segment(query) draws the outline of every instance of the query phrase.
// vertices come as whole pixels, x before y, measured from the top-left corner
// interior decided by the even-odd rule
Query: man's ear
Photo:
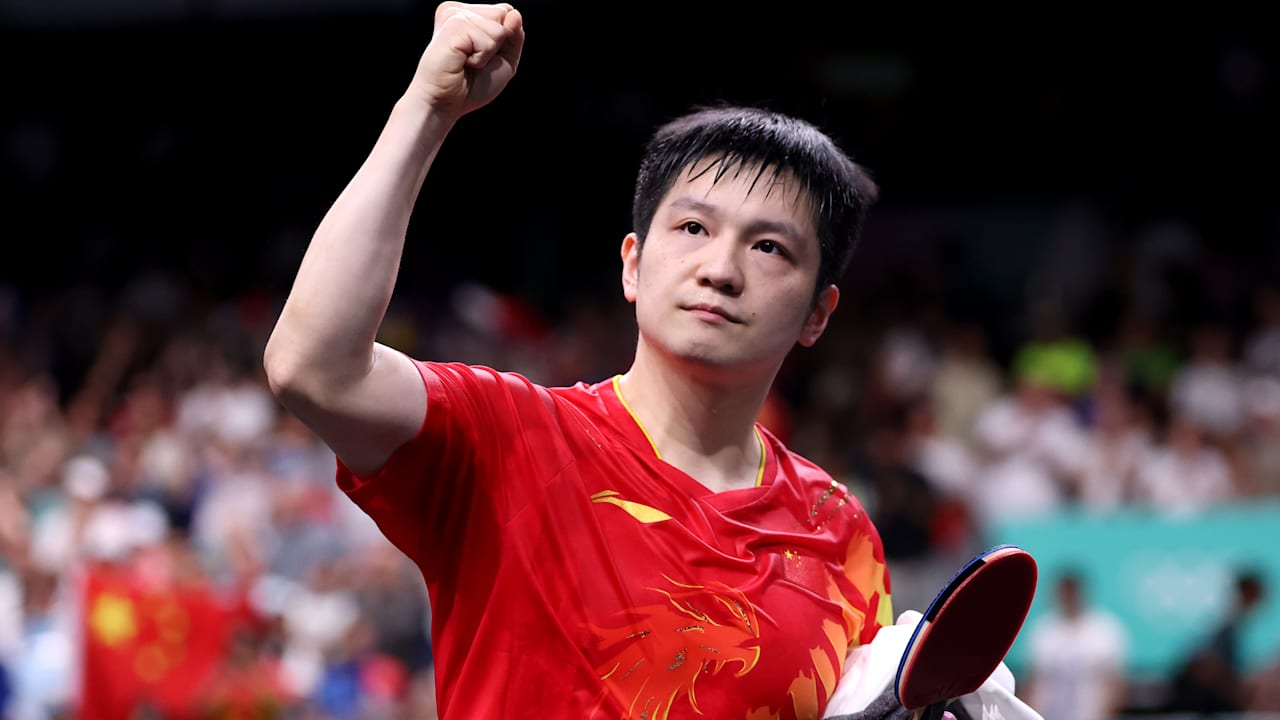
[[[637,234],[633,232],[627,234],[622,241],[620,252],[622,263],[622,284],[625,298],[629,302],[635,303],[637,297],[640,248],[640,242]]]
[[[803,325],[798,341],[803,347],[809,347],[816,343],[824,331],[832,314],[838,305],[839,297],[839,289],[834,285],[829,285],[819,293],[816,304]]]

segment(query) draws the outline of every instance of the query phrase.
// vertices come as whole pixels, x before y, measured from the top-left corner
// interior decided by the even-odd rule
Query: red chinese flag
[[[223,660],[232,629],[235,609],[224,604],[204,585],[149,587],[140,582],[136,576],[122,569],[94,568],[85,577],[83,600],[83,654],[81,700],[77,720],[114,720],[131,717],[141,708],[154,708],[161,716],[175,720],[200,717],[200,709],[195,699]]]

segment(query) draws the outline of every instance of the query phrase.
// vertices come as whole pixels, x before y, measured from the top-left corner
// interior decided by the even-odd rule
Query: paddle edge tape
[[[895,693],[904,706],[913,711],[928,706],[929,702],[908,704],[903,694],[903,678],[911,672],[921,648],[941,610],[951,604],[951,600],[968,582],[973,575],[986,566],[1009,558],[1019,560],[1025,568],[1023,575],[1029,585],[1024,604],[1020,603],[1015,617],[1005,615],[1017,623],[1004,625],[1000,642],[992,647],[1006,647],[1000,657],[990,656],[990,668],[982,667],[983,672],[974,673],[975,668],[970,662],[965,665],[965,680],[954,682],[948,691],[962,695],[976,690],[997,667],[1020,631],[1033,602],[1038,576],[1038,569],[1034,559],[1025,549],[1015,545],[1003,544],[988,549],[966,563],[941,589],[913,631],[895,677]]]

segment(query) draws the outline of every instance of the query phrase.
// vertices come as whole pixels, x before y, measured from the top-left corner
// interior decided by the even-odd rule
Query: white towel
[[[869,707],[878,697],[893,690],[894,681],[903,653],[922,615],[919,611],[909,610],[900,614],[894,626],[881,628],[871,643],[854,649],[847,657],[844,670],[825,712],[824,718],[858,714]],[[977,691],[957,699],[966,712],[975,720],[1043,720],[1040,715],[1015,695],[1015,682],[1012,671],[1002,662]]]

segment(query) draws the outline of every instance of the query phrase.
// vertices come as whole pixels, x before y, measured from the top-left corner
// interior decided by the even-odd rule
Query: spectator
[[[1241,571],[1235,579],[1232,602],[1221,624],[1186,657],[1171,683],[1172,692],[1165,708],[1166,712],[1189,712],[1207,714],[1226,714],[1240,712],[1249,706],[1251,700],[1246,691],[1240,645],[1245,623],[1265,598],[1265,588],[1262,575],[1251,571]]]
[[[935,407],[939,429],[945,435],[968,445],[979,413],[1002,393],[1004,380],[999,367],[989,356],[983,331],[977,324],[961,322],[948,330],[931,384],[930,393]]]
[[[1241,428],[1244,418],[1242,377],[1233,359],[1230,331],[1223,326],[1216,324],[1202,324],[1192,331],[1191,350],[1188,362],[1173,379],[1169,399],[1171,412],[1183,416],[1203,430],[1208,441],[1229,442]]]
[[[1087,432],[1079,483],[1074,489],[1074,499],[1082,507],[1093,512],[1111,512],[1131,503],[1136,491],[1137,474],[1152,449],[1151,433],[1140,405],[1134,401],[1116,373],[1103,371],[1094,389],[1091,424]]]
[[[983,410],[973,431],[980,465],[975,486],[975,505],[980,521],[984,524],[1015,518],[1022,519],[1043,515],[1059,509],[1065,500],[1067,489],[1077,483],[1085,437],[1082,426],[1054,387],[1052,379],[1038,376],[1035,364],[1019,368],[1016,390],[1011,394],[1001,396]]]
[[[1165,438],[1165,444],[1148,454],[1136,476],[1136,502],[1162,512],[1181,515],[1198,513],[1234,498],[1236,493],[1230,467],[1223,453],[1208,443],[1201,428],[1185,415],[1178,415],[1173,418]]]
[[[1084,577],[1079,570],[1067,569],[1059,574],[1055,588],[1053,612],[1028,629],[1030,654],[1029,703],[1046,717],[1055,720],[1106,720],[1119,714],[1125,703],[1126,673],[1129,641],[1124,627],[1112,613],[1091,603],[1086,596]]]

